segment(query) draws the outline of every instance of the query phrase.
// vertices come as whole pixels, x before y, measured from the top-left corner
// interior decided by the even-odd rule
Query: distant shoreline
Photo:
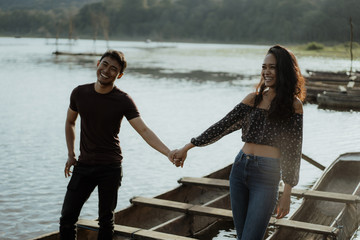
[[[227,42],[223,42],[209,41],[203,42],[189,39],[189,41],[181,40],[174,40],[172,41],[158,41],[154,40],[153,43],[178,43],[211,44],[226,44],[233,45],[231,44],[242,45],[269,45],[280,44],[290,49],[297,56],[312,56],[316,57],[337,58],[341,58],[350,60],[350,52],[349,43],[344,43],[329,45],[318,43],[324,48],[316,50],[306,50],[308,44],[304,44],[278,43],[277,42],[271,43],[250,43],[242,42],[244,43]],[[353,45],[353,61],[360,61],[360,43],[354,42]],[[55,38],[50,38],[35,36],[23,36],[17,35],[5,36],[7,35],[1,36],[0,34],[0,38],[34,38],[51,40],[55,40]],[[145,42],[149,39],[127,38],[121,39],[113,38],[108,41],[126,41],[141,42]],[[78,40],[92,40],[94,39],[88,38],[81,38]],[[64,41],[69,39],[63,38],[59,38],[60,41]],[[97,39],[97,41],[107,41],[104,39]],[[78,39],[72,39],[76,41]]]

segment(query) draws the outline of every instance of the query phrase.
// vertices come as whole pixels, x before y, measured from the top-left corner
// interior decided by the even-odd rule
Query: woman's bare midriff
[[[276,158],[280,158],[281,154],[279,149],[278,148],[266,145],[262,145],[253,143],[245,143],[242,149],[242,150],[245,154],[259,156],[263,157]]]

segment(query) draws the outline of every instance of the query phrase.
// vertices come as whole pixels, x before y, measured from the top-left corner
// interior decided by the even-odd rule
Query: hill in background
[[[156,41],[218,42],[227,43],[261,43],[276,42],[284,44],[290,44],[316,42],[330,44],[350,42],[350,18],[352,18],[354,41],[359,43],[360,37],[360,0],[257,0],[0,0],[0,36],[16,36],[56,38],[61,37],[75,38],[138,40],[150,39]]]
[[[23,10],[27,9],[42,10],[48,10],[60,8],[72,8],[70,7],[80,8],[87,4],[98,2],[101,2],[101,0],[0,0],[0,9],[4,11],[5,10],[15,10],[15,9],[19,10],[19,9]]]

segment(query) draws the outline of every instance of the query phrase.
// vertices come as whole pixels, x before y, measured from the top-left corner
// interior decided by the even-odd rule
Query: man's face
[[[102,86],[112,85],[117,78],[121,77],[120,70],[121,72],[121,66],[118,62],[118,61],[110,57],[104,57],[99,63],[98,61],[97,74],[97,80]]]

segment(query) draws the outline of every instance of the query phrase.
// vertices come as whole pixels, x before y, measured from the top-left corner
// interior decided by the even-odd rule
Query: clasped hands
[[[187,155],[187,150],[183,148],[179,149],[177,149],[170,151],[170,153],[168,155],[169,160],[177,167],[183,167],[185,159],[186,159]]]

